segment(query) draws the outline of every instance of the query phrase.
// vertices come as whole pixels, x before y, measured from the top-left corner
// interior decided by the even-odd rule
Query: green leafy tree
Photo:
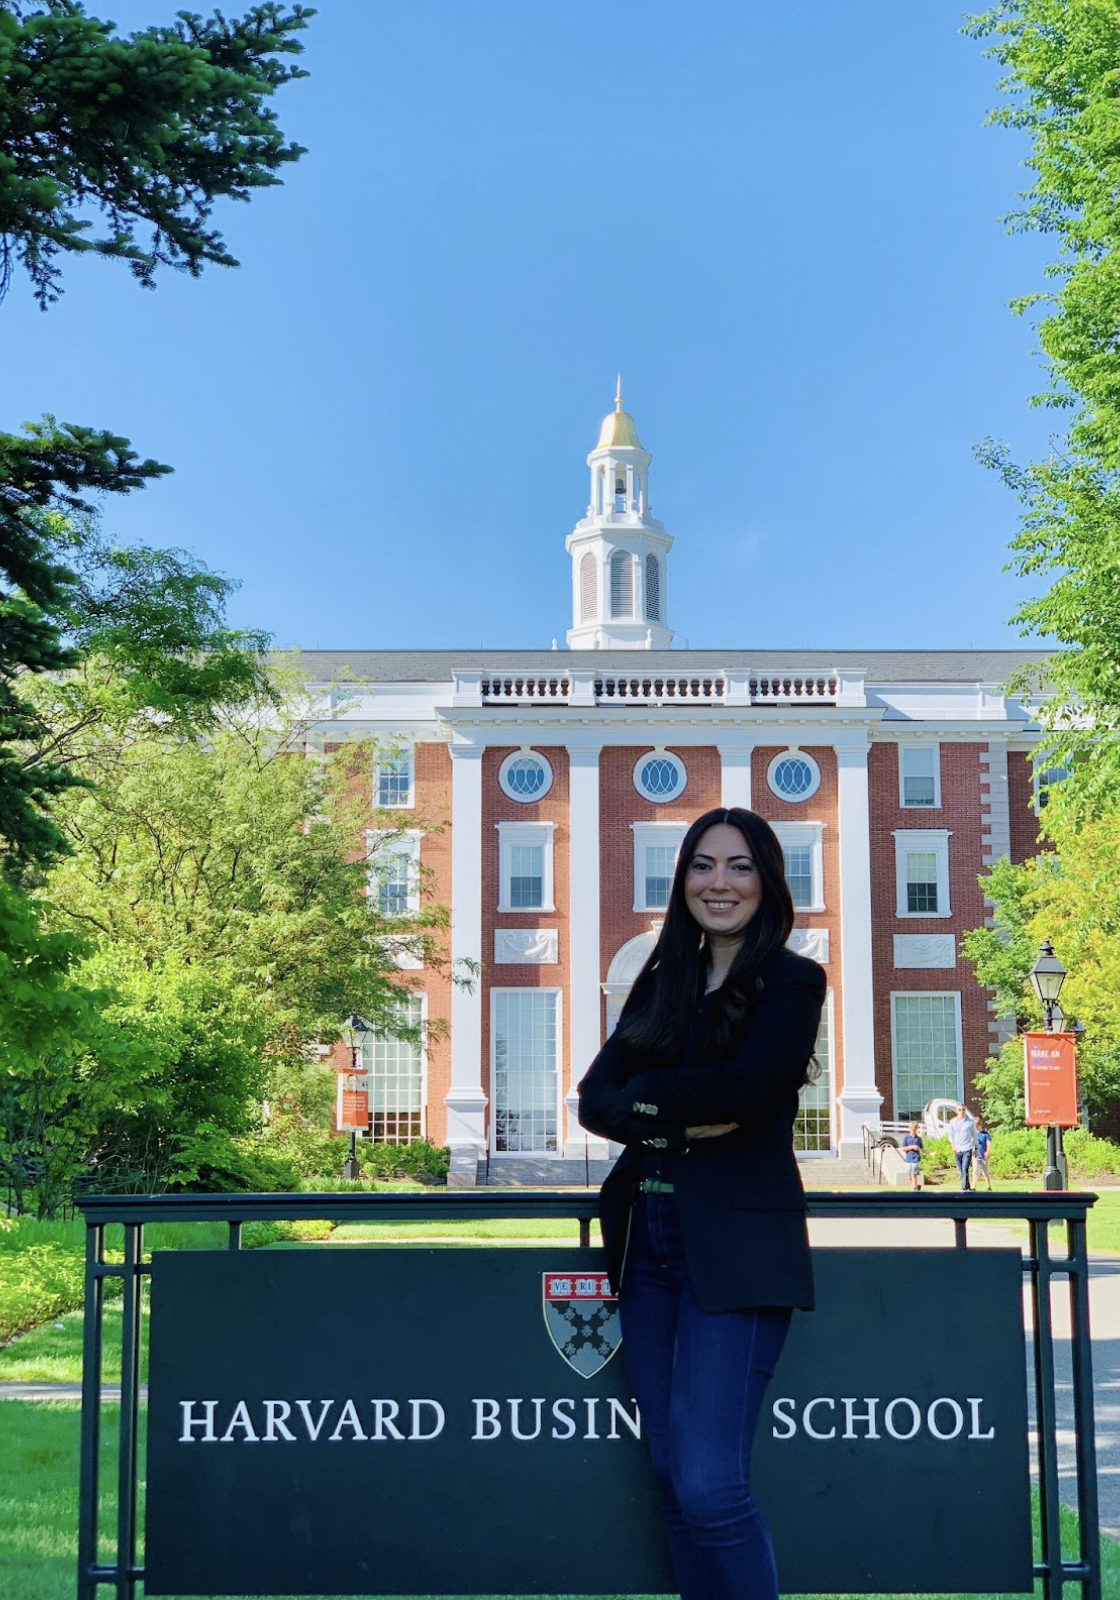
[[[981,882],[986,896],[993,902],[995,929],[977,929],[964,936],[963,951],[974,964],[978,981],[995,992],[997,1015],[1014,1017],[1021,1027],[1040,1027],[1042,1017],[1028,978],[1042,940],[1048,937],[1068,973],[1061,995],[1062,1010],[1086,1028],[1079,1051],[1079,1080],[1093,1114],[1111,1106],[1120,1092],[1120,813],[1110,812],[1088,821],[1057,813],[1046,807],[1055,851],[1017,866],[1001,860]],[[981,1085],[1003,1109],[1022,1096],[1022,1049],[1013,1040],[989,1067],[989,1083]]]
[[[285,1115],[311,1123],[328,1111],[333,1078],[316,1051],[352,1009],[390,1032],[397,1032],[400,979],[393,938],[422,949],[427,966],[442,961],[435,936],[447,919],[437,906],[415,916],[384,919],[366,895],[371,865],[358,842],[368,821],[370,748],[349,745],[325,760],[307,756],[308,719],[281,688],[217,717],[203,734],[160,718],[136,719],[122,731],[99,726],[75,738],[74,768],[97,782],[62,796],[55,813],[71,847],[45,882],[40,899],[49,928],[85,942],[87,953],[73,968],[72,981],[102,994],[103,1031],[89,1048],[102,1106],[90,1148],[102,1173],[143,1174],[148,1184],[248,1182],[235,1145],[260,1127],[262,1099],[282,1102]]]
[[[1058,246],[1047,292],[1017,300],[1015,310],[1040,309],[1039,338],[1047,363],[1047,389],[1033,403],[1069,412],[1068,427],[1055,438],[1049,459],[1019,467],[994,443],[982,447],[981,458],[999,469],[1024,506],[1020,531],[1013,543],[1013,568],[1030,580],[1044,579],[1050,586],[1016,613],[1023,632],[1053,637],[1062,647],[1045,667],[1046,717],[1057,755],[1075,766],[1063,803],[1090,814],[1114,806],[1120,791],[1120,590],[1115,577],[1120,556],[1120,291],[1120,183],[1120,9],[1113,0],[1002,0],[988,11],[970,19],[969,30],[1005,70],[1004,101],[990,120],[1028,132],[1035,180],[1010,222],[1013,228],[1051,234]]]
[[[87,949],[85,941],[70,931],[46,932],[40,925],[34,904],[0,881],[0,1174],[22,1208],[23,1193],[30,1187],[37,1190],[41,1215],[54,1210],[71,1171],[81,1160],[93,1128],[91,1100],[82,1092],[79,1065],[101,1027],[97,993],[73,982],[73,971]]]
[[[126,260],[140,283],[151,287],[160,266],[199,275],[206,263],[237,265],[211,219],[221,199],[246,200],[304,152],[284,139],[269,100],[279,87],[304,73],[292,62],[311,11],[302,5],[258,4],[240,21],[181,12],[175,21],[123,37],[75,0],[0,0],[0,300],[18,263],[27,271],[42,308],[59,298],[62,257],[84,251]],[[205,708],[230,692],[252,653],[251,641],[225,633],[215,612],[228,588],[177,552],[116,551],[92,537],[87,519],[94,497],[132,492],[170,470],[133,452],[129,441],[110,432],[47,419],[20,434],[0,433],[0,873],[14,885],[32,881],[64,845],[50,812],[55,798],[75,781],[55,729],[39,720],[24,689],[30,676],[65,672],[93,653],[111,665],[118,689],[165,715],[187,712],[195,695]]]
[[[150,287],[160,266],[200,275],[205,264],[237,265],[211,219],[219,199],[248,200],[254,190],[279,183],[278,171],[304,153],[298,145],[286,142],[268,100],[281,85],[306,74],[290,60],[303,48],[296,36],[313,13],[303,5],[258,4],[236,21],[181,12],[174,21],[121,37],[112,22],[90,16],[77,0],[0,0],[0,299],[7,290],[15,262],[25,267],[43,307],[60,295],[60,255],[86,252],[126,260],[140,283]],[[90,212],[99,214],[104,226],[96,231]]]

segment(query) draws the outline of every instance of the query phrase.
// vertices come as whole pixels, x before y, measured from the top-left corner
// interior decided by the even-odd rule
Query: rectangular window
[[[554,910],[553,837],[555,824],[549,823],[510,823],[496,823],[499,837],[499,912]]]
[[[813,904],[812,847],[808,844],[782,844],[785,867],[785,874],[795,908],[803,908]]]
[[[423,1137],[423,1104],[424,1051],[419,1041],[379,1035],[363,1047],[363,1065],[367,1074],[370,1103],[369,1137],[375,1143],[408,1144]],[[422,996],[410,995],[401,999],[395,1008],[401,1028],[420,1030],[423,1022],[423,1001]]]
[[[379,756],[374,771],[374,806],[381,809],[410,808],[413,804],[413,777],[414,759],[411,750]]]
[[[544,847],[540,844],[521,844],[511,846],[510,897],[511,907],[519,909],[539,909],[543,904]]]
[[[936,807],[940,805],[940,746],[936,744],[915,744],[901,743],[899,749],[900,805],[905,808]]]
[[[1053,762],[1043,762],[1034,766],[1033,775],[1035,810],[1037,814],[1048,805],[1050,787],[1064,781],[1069,775],[1070,767]]]
[[[950,914],[949,893],[949,830],[902,829],[894,831],[896,854],[896,914],[900,917],[946,917]]]
[[[956,1099],[962,1092],[962,1059],[959,993],[896,994],[891,995],[892,1035],[895,1087],[895,1118],[905,1121],[920,1118],[926,1104],[935,1098]]]
[[[406,855],[395,853],[390,853],[378,875],[378,901],[379,909],[383,915],[393,917],[403,915],[407,912],[410,892],[410,863]]]
[[[913,914],[935,914],[938,910],[937,862],[935,852],[907,852],[906,861],[907,889],[907,912]]]
[[[823,878],[823,824],[818,822],[782,822],[772,824],[782,846],[786,878],[796,910],[819,911],[825,910]]]
[[[831,1149],[832,1070],[830,1043],[832,994],[830,989],[823,1009],[815,1049],[816,1063],[820,1070],[819,1076],[802,1088],[799,1099],[799,1108],[794,1130],[794,1145],[797,1150],[809,1153],[828,1153]]]
[[[675,868],[677,853],[675,846],[658,844],[645,847],[645,908],[650,909],[665,909],[668,905]]]
[[[554,990],[500,989],[492,990],[492,1062],[495,1153],[555,1153],[558,1148],[558,992]]]
[[[417,829],[395,834],[372,830],[366,835],[370,862],[370,897],[375,900],[379,911],[385,917],[400,917],[419,911],[419,855],[421,834]]]
[[[686,825],[660,822],[636,822],[630,824],[634,842],[634,888],[633,911],[657,911],[667,909],[680,846],[686,831]]]

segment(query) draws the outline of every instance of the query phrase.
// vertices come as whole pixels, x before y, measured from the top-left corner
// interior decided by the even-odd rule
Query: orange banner
[[[368,1092],[364,1090],[349,1090],[343,1089],[341,1097],[342,1103],[339,1127],[346,1130],[364,1130],[368,1128],[369,1114],[369,1099]]]
[[[1080,1122],[1076,1070],[1075,1035],[1068,1033],[1039,1033],[1029,1032],[1024,1034],[1025,1056],[1025,1121],[1028,1126],[1049,1125],[1072,1127]]]

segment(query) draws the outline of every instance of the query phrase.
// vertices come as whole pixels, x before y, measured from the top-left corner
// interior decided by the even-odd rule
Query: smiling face
[[[739,829],[728,824],[715,824],[702,834],[688,864],[684,884],[685,902],[693,918],[712,940],[738,942],[762,902],[762,883],[747,841]]]

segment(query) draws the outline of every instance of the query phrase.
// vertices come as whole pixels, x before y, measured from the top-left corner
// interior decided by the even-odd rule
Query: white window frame
[[[834,1158],[837,1144],[836,1051],[834,993],[833,986],[828,986],[821,1019],[826,1023],[829,1048],[828,1060],[816,1087],[823,1081],[826,1087],[828,1114],[828,1149],[820,1150],[796,1146],[799,1162]],[[804,1088],[799,1095],[799,1116],[801,1113],[801,1094],[805,1093]]]
[[[823,880],[823,821],[793,821],[777,820],[770,824],[782,845],[809,845],[811,850],[812,898],[810,905],[794,907],[797,914],[822,912],[826,911]]]
[[[899,804],[900,808],[910,810],[924,810],[940,808],[942,803],[941,782],[941,743],[922,741],[900,741],[898,747],[898,774]],[[906,756],[918,751],[931,752],[933,756],[933,773],[934,799],[929,802],[917,802],[909,801],[905,798]]]
[[[556,823],[535,821],[527,823],[515,822],[500,822],[495,824],[499,838],[499,893],[497,911],[527,915],[554,911],[554,852],[553,839]],[[519,907],[511,904],[512,848],[519,845],[542,845],[542,904],[535,907]]]
[[[420,1001],[420,1131],[418,1138],[424,1140],[427,1136],[428,1068],[427,1033],[428,1011],[428,996],[421,991],[401,990],[401,999]],[[361,1076],[370,1099],[370,1123],[373,1117],[373,1055],[376,1040],[371,1038],[363,1044],[360,1056]],[[366,1129],[357,1135],[374,1144],[371,1126],[367,1124]],[[338,1122],[341,1115],[341,1096],[339,1102]]]
[[[898,1080],[897,1016],[897,1001],[918,998],[948,998],[954,1000],[957,1078],[954,1094],[949,1097],[963,1101],[964,1093],[964,1064],[961,992],[957,990],[921,990],[890,991],[890,1034],[892,1077],[892,1111],[897,1112],[899,1103]]]
[[[377,811],[415,809],[415,746],[402,744],[397,748],[390,747],[375,754],[372,777],[372,808]],[[408,794],[406,800],[383,804],[379,797],[380,779],[383,768],[387,768],[390,763],[406,762],[408,770]]]
[[[501,993],[530,993],[551,996],[554,1010],[556,1103],[556,1151],[527,1152],[530,1159],[550,1160],[562,1158],[564,1145],[563,1099],[564,1055],[562,989],[553,986],[513,985],[494,985],[490,991],[489,1091],[490,1096],[489,1149],[492,1157],[497,1161],[524,1158],[526,1152],[497,1150],[497,1126],[496,1121],[497,1099],[495,1086],[496,1070],[497,1028],[496,1024],[497,1002],[496,997]]]
[[[503,794],[518,804],[533,804],[545,797],[552,788],[554,776],[551,764],[538,750],[525,746],[511,752],[503,759],[498,772],[498,782]],[[544,772],[544,783],[540,790],[530,796],[514,791],[509,785],[507,773],[512,764],[526,758],[530,758],[539,763]]]
[[[821,774],[819,764],[809,753],[797,747],[792,746],[780,751],[770,762],[767,769],[767,785],[773,795],[784,804],[799,805],[812,798],[818,791],[821,781]],[[811,776],[810,786],[800,795],[788,795],[778,788],[775,781],[775,775],[779,766],[788,760],[797,760],[802,762],[809,768]]]
[[[896,854],[896,916],[904,920],[947,919],[951,916],[949,889],[949,841],[952,831],[943,829],[893,829]],[[931,853],[935,855],[938,911],[909,911],[907,904],[907,856],[911,853]]]
[[[643,752],[633,767],[632,779],[635,790],[642,798],[652,804],[667,804],[677,800],[684,794],[688,783],[688,770],[683,760],[673,752],[660,747],[653,747]],[[652,760],[662,760],[674,767],[678,780],[678,785],[670,795],[651,795],[641,786],[640,775],[645,765]]]
[[[417,914],[420,909],[420,855],[422,831],[418,829],[400,830],[367,830],[365,835],[369,860],[368,897],[380,914],[387,916]],[[409,865],[409,887],[404,913],[380,913],[380,880],[377,868],[378,856],[383,862],[390,853],[407,858]]]
[[[1070,768],[1061,762],[1042,759],[1036,751],[1032,757],[1032,806],[1035,816],[1040,816],[1047,803],[1045,797],[1049,789],[1064,781],[1069,776]],[[1064,776],[1049,783],[1042,782],[1043,775],[1051,771],[1061,771]]]
[[[675,845],[677,856],[688,828],[688,823],[653,821],[642,821],[629,824],[633,834],[633,868],[634,880],[633,911],[638,912],[651,911],[664,912],[665,907],[649,905],[646,899],[646,850],[651,845]]]

